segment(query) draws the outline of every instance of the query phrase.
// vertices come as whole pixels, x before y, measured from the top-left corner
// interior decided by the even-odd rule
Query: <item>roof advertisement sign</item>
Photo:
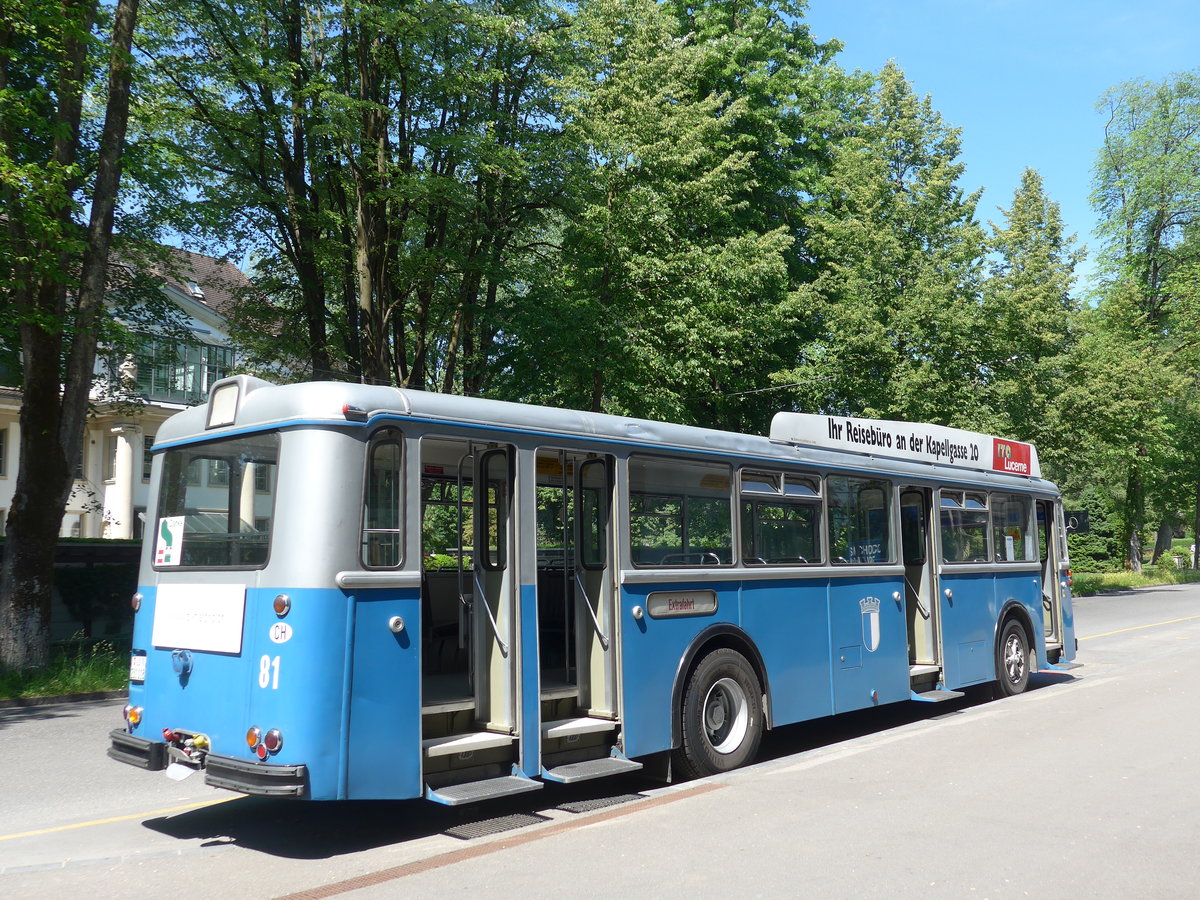
[[[938,425],[797,413],[778,413],[773,418],[770,433],[771,440],[913,461],[940,464],[1027,477],[1041,477],[1036,448],[1031,444]]]

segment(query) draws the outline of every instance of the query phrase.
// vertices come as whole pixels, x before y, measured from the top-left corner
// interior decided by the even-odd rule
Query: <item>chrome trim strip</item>
[[[421,586],[422,576],[421,572],[403,571],[341,571],[336,574],[335,582],[338,587],[343,589],[368,588],[417,588]]]
[[[870,566],[805,566],[783,567],[774,566],[746,568],[726,567],[665,569],[622,569],[619,574],[620,584],[674,584],[686,582],[721,582],[843,578],[882,577],[904,576],[903,565],[874,565]]]

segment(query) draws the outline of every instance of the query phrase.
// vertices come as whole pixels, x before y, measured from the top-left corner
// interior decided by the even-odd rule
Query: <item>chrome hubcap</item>
[[[703,708],[704,728],[707,739],[716,752],[726,754],[739,748],[747,733],[749,724],[749,705],[747,695],[739,684],[731,678],[722,678],[711,687],[706,695]]]
[[[1005,645],[1004,660],[1007,675],[1011,683],[1016,684],[1020,682],[1025,673],[1027,662],[1021,642],[1015,634],[1010,635]]]

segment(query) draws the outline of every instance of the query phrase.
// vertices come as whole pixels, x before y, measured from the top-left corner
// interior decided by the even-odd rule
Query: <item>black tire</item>
[[[1004,625],[997,647],[997,683],[998,693],[1002,698],[1022,693],[1028,686],[1030,672],[1028,639],[1024,629],[1016,619],[1008,619]]]
[[[763,731],[762,694],[757,676],[746,658],[732,649],[718,649],[705,656],[693,671],[685,689],[681,711],[682,746],[675,754],[675,764],[680,774],[687,778],[701,777],[731,770],[752,761],[757,754]]]

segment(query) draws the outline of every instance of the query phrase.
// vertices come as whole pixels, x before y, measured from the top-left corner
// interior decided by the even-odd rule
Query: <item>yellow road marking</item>
[[[1196,615],[1155,623],[1131,627],[1079,638],[1082,641],[1125,633],[1193,620],[1200,619],[1200,615]]]
[[[233,796],[199,802],[163,809],[102,819],[0,836],[0,841],[34,836],[59,832],[157,815],[164,815],[223,803],[239,798]]]

